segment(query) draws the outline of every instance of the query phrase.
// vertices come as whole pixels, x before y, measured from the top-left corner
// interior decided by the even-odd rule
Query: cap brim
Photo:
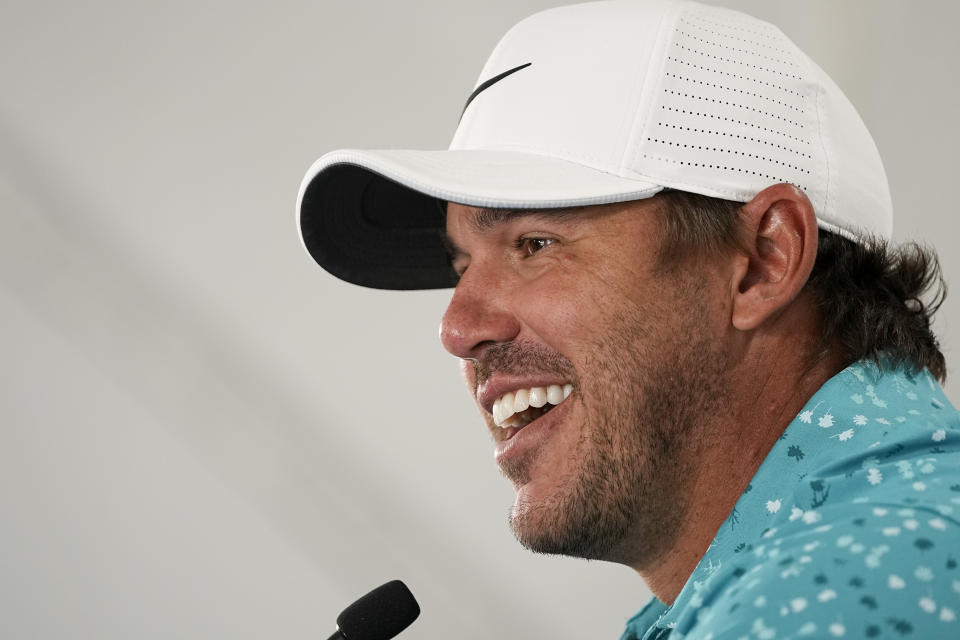
[[[302,183],[298,200],[298,223],[305,248],[320,265],[338,278],[367,287],[399,290],[445,288],[456,284],[443,238],[445,203],[454,202],[478,207],[530,209],[575,207],[648,198],[663,188],[649,181],[628,179],[558,158],[523,152],[483,150],[414,151],[410,150],[339,150],[322,156],[308,171]]]

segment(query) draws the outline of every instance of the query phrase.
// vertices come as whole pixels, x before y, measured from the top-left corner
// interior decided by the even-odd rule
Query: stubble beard
[[[688,511],[690,490],[696,475],[697,460],[706,440],[706,423],[722,407],[727,394],[725,358],[699,328],[701,318],[692,312],[660,342],[635,339],[650,327],[627,327],[596,346],[596,359],[584,365],[583,370],[593,372],[592,380],[585,381],[578,396],[588,417],[566,468],[571,470],[561,489],[546,499],[534,502],[518,500],[510,512],[510,526],[519,542],[532,552],[620,562],[637,568],[651,565],[673,546]],[[501,469],[518,487],[529,482],[537,451]]]

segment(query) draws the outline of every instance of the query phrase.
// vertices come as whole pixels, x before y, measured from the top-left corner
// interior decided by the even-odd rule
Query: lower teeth
[[[553,405],[548,404],[540,408],[531,407],[519,413],[515,414],[506,420],[503,427],[523,428],[528,424],[546,413],[553,408]]]

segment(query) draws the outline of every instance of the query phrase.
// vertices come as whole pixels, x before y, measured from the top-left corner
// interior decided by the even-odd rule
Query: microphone
[[[327,640],[390,640],[409,626],[420,615],[420,608],[413,595],[405,584],[399,580],[393,580],[374,589],[343,610],[337,618],[337,631]]]

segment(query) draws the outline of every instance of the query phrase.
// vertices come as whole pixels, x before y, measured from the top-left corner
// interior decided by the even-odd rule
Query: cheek
[[[541,291],[537,297],[529,297],[524,323],[533,333],[536,340],[542,342],[568,359],[575,362],[579,361],[578,352],[590,335],[589,328],[596,323],[591,317],[593,306],[585,301],[582,297],[573,295],[570,290],[561,288],[556,290]]]
[[[527,285],[518,297],[518,307],[523,309],[524,321],[539,337],[570,358],[580,346],[591,341],[609,322],[616,312],[613,304],[624,299],[608,279],[604,279],[578,265],[571,265],[570,268],[559,268]]]

